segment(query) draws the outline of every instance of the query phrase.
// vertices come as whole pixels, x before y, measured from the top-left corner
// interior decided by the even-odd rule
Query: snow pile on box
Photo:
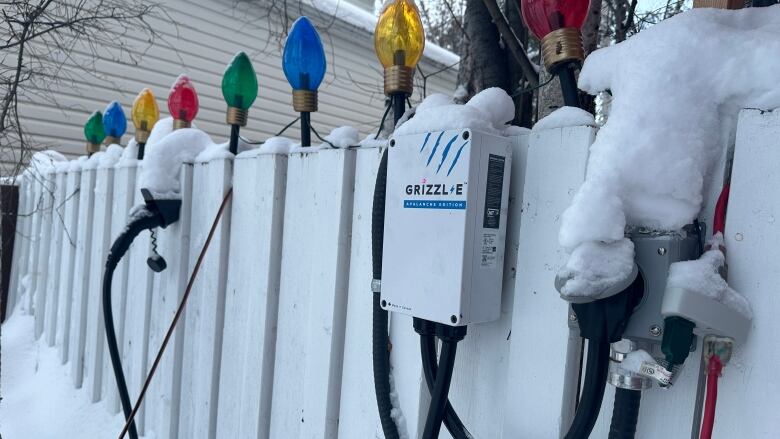
[[[780,89],[777,75],[780,65],[780,6],[735,11],[698,9],[678,15],[648,29],[622,43],[595,52],[587,59],[579,79],[580,87],[592,94],[610,89],[613,97],[611,114],[592,145],[586,180],[563,215],[559,242],[571,252],[587,243],[613,243],[625,240],[624,231],[627,224],[659,230],[676,230],[691,222],[702,208],[704,185],[724,147],[734,139],[737,115],[740,109],[748,107],[772,109],[780,106]],[[565,297],[599,294],[587,278],[593,272],[581,272],[567,282],[560,293]],[[598,278],[625,278],[631,273],[622,269],[608,274],[599,273]],[[574,268],[569,265],[563,269],[571,274]],[[624,268],[628,264],[613,264]]]
[[[492,134],[503,134],[507,130],[512,128],[507,124],[514,119],[515,115],[514,103],[509,95],[502,89],[493,87],[482,91],[474,96],[465,105],[455,104],[451,97],[441,94],[432,94],[416,107],[414,116],[397,127],[394,136],[467,128]]]
[[[141,187],[149,190],[156,199],[176,199],[181,198],[180,187],[181,164],[194,161],[198,155],[208,148],[217,146],[207,134],[195,128],[185,128],[172,131],[172,118],[166,118],[157,122],[154,127],[147,142],[140,176],[141,182]]]

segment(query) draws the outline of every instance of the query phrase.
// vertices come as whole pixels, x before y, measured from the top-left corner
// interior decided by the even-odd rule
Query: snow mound
[[[134,138],[129,141],[127,145],[124,149],[121,156],[117,162],[115,166],[117,168],[137,166],[138,162],[137,155],[138,157],[138,144]]]
[[[173,132],[173,117],[167,117],[157,121],[154,125],[150,134],[147,140],[147,145],[157,143],[169,134]]]
[[[396,128],[394,136],[425,133],[429,132],[468,128],[492,134],[500,134],[506,129],[507,125],[514,117],[514,104],[511,98],[505,91],[499,88],[489,88],[478,93],[465,105],[454,104],[450,98],[439,94],[428,96],[417,108],[413,117]]]
[[[208,162],[214,160],[220,160],[231,159],[235,156],[229,151],[229,143],[225,143],[223,144],[214,144],[210,145],[205,149],[195,158],[195,162],[199,163],[203,163]]]
[[[150,136],[150,141],[154,137],[156,141],[147,143],[145,155],[140,175],[141,187],[149,190],[155,198],[166,199],[177,199],[181,197],[180,188],[180,177],[182,164],[192,162],[205,150],[216,146],[209,136],[204,132],[194,128],[185,128],[174,131],[165,136],[154,136],[161,121],[157,123]],[[160,129],[165,130],[167,126],[163,125]]]
[[[100,163],[102,156],[106,153],[103,151],[97,151],[89,157],[84,163],[81,169],[88,170],[92,170],[97,169]]]
[[[533,127],[533,131],[538,131],[557,128],[576,126],[596,126],[595,120],[592,114],[579,108],[567,106],[563,106],[537,122]]]
[[[0,376],[3,395],[0,423],[4,438],[101,438],[117,436],[124,424],[122,414],[110,415],[102,403],[91,403],[86,389],[74,389],[68,368],[60,364],[57,349],[47,346],[42,338],[36,342],[34,334],[35,318],[18,307],[2,325],[3,372]]]
[[[780,57],[772,55],[780,52],[780,6],[737,10],[695,9],[668,19],[619,44],[596,51],[587,58],[579,79],[579,87],[592,94],[611,89],[613,97],[611,112],[590,150],[586,180],[563,216],[559,241],[569,252],[579,246],[599,241],[614,242],[623,239],[626,224],[657,230],[677,230],[690,223],[701,210],[705,183],[726,146],[734,140],[738,110],[748,107],[769,109],[780,107],[780,93],[776,72],[780,70]],[[570,294],[581,295],[594,289],[579,281],[569,287]]]
[[[105,168],[114,167],[119,161],[123,153],[123,149],[120,145],[116,144],[110,144],[107,148],[104,154],[101,155],[98,160],[98,168]]]
[[[260,147],[242,152],[238,154],[237,158],[250,158],[268,154],[288,154],[295,143],[291,139],[284,137],[271,137],[264,142]]]
[[[76,159],[70,161],[69,164],[68,170],[69,172],[80,171],[86,163],[88,159],[88,157],[86,156],[81,156]]]
[[[667,288],[677,288],[699,294],[723,304],[733,310],[744,316],[748,319],[752,319],[753,315],[750,304],[745,297],[730,287],[720,274],[720,270],[725,264],[725,255],[720,249],[723,244],[723,236],[719,232],[710,242],[711,250],[707,251],[697,260],[678,262],[671,265],[667,281]]]
[[[35,153],[32,157],[26,172],[31,172],[35,175],[41,175],[49,173],[56,170],[56,163],[66,162],[67,160],[61,153],[51,150],[43,150]]]
[[[606,297],[620,291],[613,291],[613,286],[627,283],[635,273],[634,256],[634,243],[630,240],[625,238],[614,242],[587,242],[575,248],[564,267],[558,272],[558,277],[565,280],[559,291],[561,295],[565,300],[575,303],[585,302]]]
[[[347,148],[358,144],[359,140],[359,134],[358,130],[350,126],[342,126],[332,130],[330,134],[325,137],[325,139],[336,147],[341,148]]]

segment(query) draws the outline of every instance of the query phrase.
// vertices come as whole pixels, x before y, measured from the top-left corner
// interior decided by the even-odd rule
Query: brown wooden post
[[[0,271],[0,322],[5,321],[11,271],[17,219],[19,195],[19,190],[18,186],[12,185],[2,185],[0,188],[0,212],[1,216],[0,257],[1,266]]]

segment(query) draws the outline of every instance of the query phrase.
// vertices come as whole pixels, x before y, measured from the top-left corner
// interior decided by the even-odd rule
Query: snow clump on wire
[[[624,234],[627,225],[664,231],[677,230],[692,222],[702,209],[705,186],[727,145],[734,143],[738,112],[743,108],[775,109],[780,106],[780,91],[777,74],[780,67],[780,6],[737,10],[695,9],[668,19],[619,44],[595,51],[587,58],[579,79],[579,87],[592,94],[609,89],[613,96],[611,112],[590,150],[586,179],[562,217],[559,241],[573,256],[558,275],[568,280],[561,289],[563,298],[598,299],[603,292],[603,281],[626,280],[631,274],[629,261],[618,263],[615,258],[633,258],[633,250],[625,252],[627,246],[634,247]],[[609,267],[595,267],[581,264],[581,259],[603,258],[603,249],[616,248]],[[588,255],[588,248],[596,250],[596,255]]]

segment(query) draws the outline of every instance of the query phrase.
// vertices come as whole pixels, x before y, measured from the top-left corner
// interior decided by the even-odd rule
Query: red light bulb
[[[177,78],[172,87],[168,99],[168,106],[171,116],[177,121],[182,121],[184,126],[188,126],[197,115],[199,107],[198,96],[192,83],[188,77],[182,74]]]
[[[585,21],[590,5],[590,0],[520,0],[523,19],[528,27],[540,40],[553,31],[564,28],[572,28],[581,29]]]

